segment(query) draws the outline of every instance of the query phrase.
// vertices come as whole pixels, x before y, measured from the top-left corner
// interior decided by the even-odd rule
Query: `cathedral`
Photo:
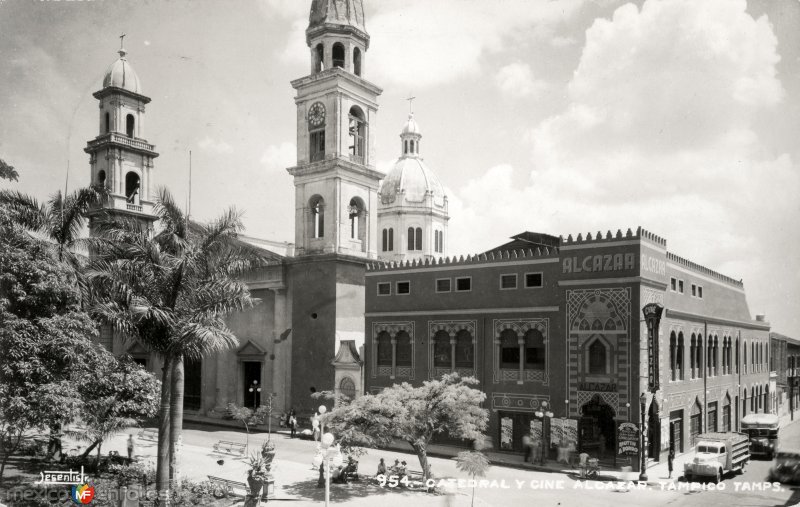
[[[333,390],[352,396],[364,390],[361,362],[364,340],[365,278],[367,263],[386,260],[394,262],[430,260],[447,254],[448,203],[441,183],[422,158],[420,128],[412,113],[401,128],[397,161],[387,175],[375,170],[376,122],[381,88],[366,78],[368,43],[362,0],[313,0],[305,37],[309,50],[309,74],[292,81],[297,109],[297,164],[287,170],[295,185],[295,239],[290,248],[268,239],[241,238],[264,250],[271,260],[269,265],[249,272],[245,279],[253,296],[262,300],[256,307],[230,317],[228,324],[239,339],[240,348],[185,365],[185,409],[187,418],[224,417],[228,403],[255,407],[272,397],[276,412],[294,409],[300,414],[310,414],[319,403],[308,396],[316,391]],[[153,221],[153,203],[155,146],[146,141],[145,108],[150,102],[123,48],[106,72],[102,89],[93,95],[99,102],[99,135],[87,144],[93,183],[106,185],[111,195],[107,209]],[[115,353],[126,353],[154,372],[160,369],[157,358],[139,345],[127,345],[108,328],[101,329],[101,343]]]

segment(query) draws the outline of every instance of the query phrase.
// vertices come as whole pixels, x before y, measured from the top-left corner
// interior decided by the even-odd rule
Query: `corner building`
[[[602,455],[606,463],[634,464],[635,458],[616,456],[617,428],[623,422],[641,423],[640,399],[644,392],[648,456],[654,460],[663,459],[671,446],[677,453],[690,451],[693,436],[703,431],[735,429],[744,413],[770,411],[767,401],[769,325],[750,316],[742,283],[669,253],[666,240],[640,228],[632,231],[562,238],[526,232],[485,254],[433,261],[369,264],[366,275],[365,379],[368,390],[375,392],[400,381],[416,384],[452,371],[476,377],[487,396],[486,406],[491,412],[488,434],[492,448],[522,453],[522,437],[549,427],[544,438],[553,442],[548,458],[557,459],[555,448],[572,440],[577,450]],[[641,309],[649,303],[659,303],[665,308],[659,328],[657,356],[659,387],[654,394],[648,390],[648,332]]]

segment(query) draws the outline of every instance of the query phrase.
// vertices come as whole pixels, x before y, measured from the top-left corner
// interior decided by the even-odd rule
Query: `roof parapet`
[[[603,235],[602,231],[598,231],[594,238],[591,232],[587,233],[585,238],[580,232],[574,240],[572,234],[568,235],[566,239],[560,235],[561,245],[570,245],[594,243],[604,243],[625,240],[645,240],[655,244],[660,247],[666,248],[666,239],[659,236],[641,227],[637,227],[635,234],[629,227],[624,235],[619,228],[615,235],[609,230]]]
[[[737,280],[695,263],[681,257],[671,252],[667,252],[667,260],[673,262],[691,270],[742,289],[744,288],[743,280]]]
[[[516,249],[463,256],[443,257],[421,260],[417,260],[394,262],[374,262],[366,264],[366,269],[371,272],[378,271],[388,271],[424,267],[433,267],[445,265],[462,265],[478,263],[488,263],[495,262],[499,263],[521,259],[558,256],[558,248],[538,247],[535,249]]]

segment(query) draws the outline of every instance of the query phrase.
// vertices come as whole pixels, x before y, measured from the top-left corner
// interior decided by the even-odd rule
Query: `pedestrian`
[[[290,412],[289,420],[290,434],[290,438],[295,438],[296,435],[297,421],[295,414],[295,410],[292,408]]]
[[[134,454],[135,445],[134,438],[132,434],[129,434],[129,437],[127,441],[127,449],[129,462],[133,460],[132,459]]]
[[[675,455],[674,448],[670,448],[668,455],[668,461],[667,459],[668,469],[668,478],[671,479],[671,476],[673,472],[674,459]]]
[[[386,466],[384,460],[384,458],[380,458],[377,471],[376,476],[381,475],[385,476],[387,472]]]
[[[323,463],[320,464],[319,469],[319,477],[317,487],[320,488],[325,487],[325,479],[323,462]]]
[[[524,455],[524,462],[528,462],[529,456],[532,461],[532,450],[531,437],[528,435],[524,435],[522,438],[522,443]]]

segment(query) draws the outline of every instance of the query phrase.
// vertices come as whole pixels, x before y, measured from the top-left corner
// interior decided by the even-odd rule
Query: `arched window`
[[[462,329],[456,334],[455,355],[455,364],[457,368],[474,368],[474,357],[473,340],[472,336],[468,330]]]
[[[525,363],[524,367],[527,369],[544,370],[545,368],[546,358],[544,338],[541,332],[535,329],[532,329],[527,331],[524,337],[525,347]]]
[[[702,370],[703,366],[702,356],[703,352],[703,343],[702,334],[697,334],[697,342],[695,363],[697,368],[697,376],[701,378],[703,374]]]
[[[735,343],[736,350],[735,351],[735,373],[739,374],[740,370],[740,346],[739,339],[737,336]]]
[[[333,45],[332,50],[333,67],[345,68],[345,49],[342,43],[337,42]]]
[[[324,237],[324,201],[321,196],[314,196],[309,200],[310,220],[310,233],[312,238],[320,238]]]
[[[412,140],[410,142],[410,151],[413,155],[415,152],[415,142],[416,141]]]
[[[416,228],[415,233],[415,249],[419,251],[423,249],[422,244],[423,239],[422,236],[422,229],[420,228]]]
[[[314,72],[318,73],[324,70],[324,46],[321,42],[315,47],[314,60]]]
[[[110,114],[111,113],[107,112],[105,114],[105,133],[109,133],[110,131]]]
[[[519,369],[520,363],[520,350],[519,341],[516,332],[511,329],[506,329],[501,332],[500,337],[501,356],[500,359],[500,367],[506,369]]]
[[[396,366],[412,366],[412,344],[410,335],[405,331],[399,331],[396,336],[396,345],[397,355]]]
[[[742,349],[743,351],[743,360],[742,365],[744,374],[747,374],[748,370],[748,365],[747,363],[748,359],[748,355],[746,341],[745,342],[744,340]]]
[[[719,375],[719,347],[718,336],[715,335],[713,343],[713,353],[712,357],[713,361],[713,371],[714,376]]]
[[[450,341],[450,336],[448,332],[440,329],[433,337],[434,343],[433,347],[434,359],[434,367],[451,368],[452,362],[451,353],[452,349]]]
[[[608,373],[607,368],[607,350],[605,344],[599,339],[595,339],[590,345],[588,349],[588,373],[595,374],[604,374]]]
[[[743,388],[742,409],[742,416],[747,415],[747,388],[745,387]]]
[[[349,399],[355,398],[356,393],[356,389],[354,381],[349,377],[343,377],[340,383],[339,390],[341,395]]]
[[[383,229],[382,232],[382,251],[386,252],[388,249],[388,229]]]
[[[393,238],[394,234],[393,233],[393,228],[389,228],[389,234],[388,247],[389,251],[393,251],[394,250],[393,245]]]
[[[391,338],[388,332],[383,331],[378,334],[377,341],[377,366],[392,366],[392,349]]]
[[[134,137],[135,129],[135,120],[133,115],[129,113],[126,117],[126,133],[128,137]]]
[[[415,250],[415,243],[414,239],[415,237],[414,232],[414,228],[413,227],[409,227],[407,231],[407,251],[411,251]]]
[[[670,377],[672,381],[676,381],[676,366],[677,344],[677,340],[676,336],[673,331],[670,336]]]
[[[684,380],[684,336],[682,332],[679,332],[678,336],[677,355],[676,360],[677,380]]]
[[[106,173],[104,170],[100,170],[97,174],[97,180],[96,184],[105,187],[106,181]]]
[[[751,372],[755,372],[756,371],[755,367],[756,363],[756,348],[755,342],[751,342]]]
[[[706,348],[706,370],[707,376],[713,376],[712,366],[713,344],[713,336],[708,335],[707,339]]]
[[[362,54],[360,48],[356,47],[353,51],[353,71],[356,76],[361,76],[362,58]]]
[[[349,124],[348,131],[350,142],[349,148],[351,161],[362,164],[364,163],[365,159],[366,127],[366,119],[362,110],[356,106],[352,106],[349,112]]]
[[[694,333],[692,333],[690,341],[690,378],[695,378],[697,374],[696,369],[697,365],[696,364],[696,337]]]
[[[126,174],[125,183],[125,188],[126,202],[132,204],[138,205],[139,203],[140,179],[139,175],[134,172],[130,172]]]

